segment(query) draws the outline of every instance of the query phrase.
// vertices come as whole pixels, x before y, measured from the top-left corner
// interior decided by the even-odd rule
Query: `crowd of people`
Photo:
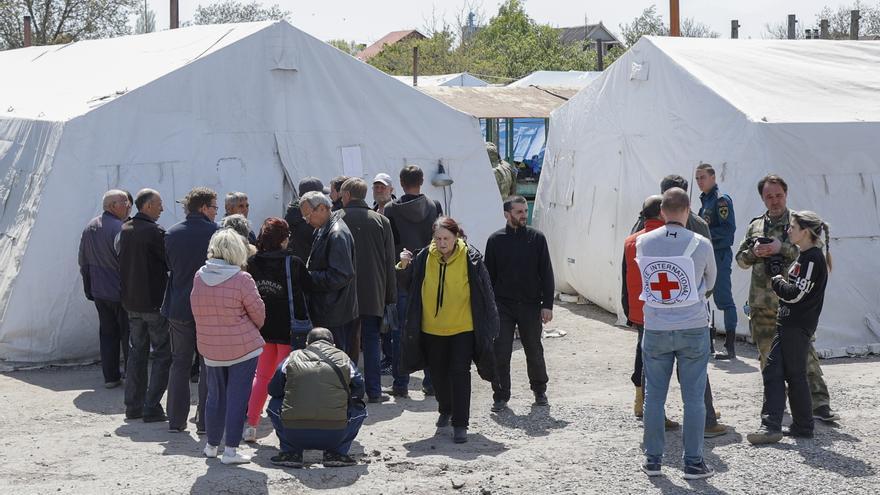
[[[424,369],[421,393],[437,397],[437,428],[452,427],[452,441],[466,443],[471,411],[472,367],[493,386],[492,413],[504,412],[512,393],[510,363],[515,335],[521,340],[535,406],[547,406],[548,375],[541,341],[543,325],[553,319],[554,276],[546,238],[527,224],[528,204],[522,196],[508,196],[503,203],[506,226],[489,237],[483,254],[469,244],[461,224],[443,213],[442,205],[421,193],[424,173],[410,164],[399,172],[400,198],[389,173],[376,174],[372,184],[374,204],[366,203],[368,183],[360,177],[333,177],[327,190],[317,177],[304,178],[284,218],[270,217],[252,230],[246,193],[227,193],[224,217],[218,222],[218,195],[211,189],[196,186],[181,201],[187,218],[166,230],[157,223],[164,209],[163,198],[154,189],[143,189],[133,197],[118,189],[105,192],[102,213],[83,230],[79,258],[86,297],[94,302],[99,315],[101,359],[107,389],[125,383],[125,418],[168,423],[169,433],[186,431],[191,408],[190,381],[197,378],[196,431],[206,436],[204,455],[220,459],[225,465],[250,462],[239,443],[255,442],[264,407],[279,440],[280,452],[270,460],[280,466],[301,467],[305,449],[322,450],[324,466],[354,465],[349,450],[367,416],[367,405],[410,397],[410,374]],[[706,365],[714,352],[715,321],[708,297],[723,315],[724,351],[713,355],[716,360],[736,360],[737,309],[731,291],[732,262],[752,273],[746,313],[752,338],[758,348],[764,386],[760,428],[746,437],[751,444],[777,443],[783,436],[813,437],[815,420],[836,422],[813,344],[831,264],[828,225],[815,213],[787,208],[788,183],[775,174],[760,179],[756,189],[768,210],[751,220],[744,238],[734,252],[735,224],[733,198],[719,191],[713,166],[701,163],[695,171],[702,207],[692,212],[686,179],[673,174],[662,179],[659,193],[645,198],[638,221],[623,246],[621,303],[628,323],[639,332],[632,381],[636,390],[633,413],[643,420],[644,473],[660,476],[666,431],[682,427],[685,479],[700,479],[715,473],[703,460],[703,439],[729,433],[714,406]],[[684,404],[683,425],[665,416],[665,402],[674,366]],[[787,394],[793,421],[789,429],[781,427]],[[381,387],[383,362],[390,364],[391,386]]]
[[[479,376],[493,384],[493,412],[503,411],[511,397],[510,361],[516,329],[526,352],[529,382],[536,406],[546,406],[548,377],[541,344],[542,326],[553,318],[554,279],[545,237],[527,224],[527,200],[515,195],[504,200],[505,226],[490,237],[484,255],[470,244],[460,223],[444,214],[441,204],[420,192],[425,176],[418,166],[408,165],[399,172],[402,195],[397,199],[391,175],[380,172],[372,182],[374,205],[366,203],[368,183],[360,177],[333,177],[327,190],[319,178],[305,177],[284,216],[266,218],[256,229],[250,225],[248,195],[239,191],[225,194],[225,215],[218,220],[218,193],[198,186],[177,202],[185,209],[185,219],[165,230],[158,222],[165,208],[160,192],[147,188],[133,196],[116,188],[103,194],[103,213],[88,223],[81,237],[79,259],[85,294],[98,310],[101,357],[105,388],[124,386],[125,418],[147,422],[167,422],[169,434],[187,431],[191,409],[190,383],[197,380],[196,433],[205,436],[204,455],[227,464],[246,464],[251,458],[239,448],[242,442],[257,442],[257,429],[265,411],[279,440],[280,452],[270,460],[279,466],[302,467],[304,450],[323,450],[323,466],[334,467],[356,464],[348,452],[372,406],[410,397],[410,374],[424,369],[421,393],[436,397],[439,432],[451,425],[453,442],[467,442],[471,406],[471,369],[474,362]],[[391,364],[392,386],[381,387],[383,355]]]
[[[636,388],[634,413],[643,418],[645,459],[641,469],[650,476],[661,476],[665,431],[680,426],[665,416],[665,403],[674,364],[680,386],[684,410],[682,430],[684,479],[701,479],[715,474],[703,459],[703,439],[727,434],[728,426],[718,423],[706,367],[713,351],[714,319],[706,298],[712,297],[723,318],[726,351],[713,356],[719,360],[736,359],[736,309],[731,292],[732,260],[741,268],[751,270],[751,283],[745,312],[749,319],[750,334],[759,351],[763,382],[763,402],[760,428],[746,437],[754,445],[778,442],[785,436],[813,438],[815,419],[832,423],[840,418],[830,407],[829,396],[813,345],[831,262],[828,224],[812,211],[791,211],[787,206],[788,184],[778,175],[767,175],[758,182],[757,191],[768,210],[751,220],[746,234],[734,255],[735,223],[732,197],[719,191],[713,166],[701,163],[695,171],[702,206],[697,214],[691,212],[686,179],[673,174],[660,181],[661,194],[645,198],[638,222],[623,246],[621,303],[629,325],[635,327],[639,335],[632,381]],[[787,394],[793,422],[789,428],[781,427]]]

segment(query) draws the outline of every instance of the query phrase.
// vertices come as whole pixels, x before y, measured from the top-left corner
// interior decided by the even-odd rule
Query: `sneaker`
[[[668,417],[664,419],[665,423],[665,430],[668,431],[677,429],[681,426],[680,425],[679,423],[675,421],[668,418]]]
[[[423,385],[422,389],[421,389],[425,396],[435,396],[435,391],[433,387],[424,387]]]
[[[762,425],[758,431],[754,433],[749,433],[747,436],[747,441],[754,445],[760,445],[780,442],[783,436],[781,431],[770,429]]]
[[[379,396],[371,397],[368,398],[368,403],[382,403],[386,402],[390,400],[390,396],[386,394],[380,394]]]
[[[782,429],[782,435],[795,438],[801,438],[810,439],[814,438],[814,433],[812,430],[808,430],[797,428],[791,427],[787,427]]]
[[[451,416],[450,414],[441,413],[438,418],[435,424],[437,426],[436,427],[440,428],[449,426],[450,422]]]
[[[502,411],[508,407],[507,402],[508,401],[500,400],[495,400],[491,408],[492,413],[493,412],[498,412]]]
[[[703,461],[698,464],[685,466],[683,478],[689,480],[704,479],[714,475],[716,472]]]
[[[215,446],[208,444],[207,443],[204,449],[204,455],[208,458],[215,458],[218,456],[218,452],[219,446]]]
[[[658,462],[654,462],[646,461],[641,465],[641,470],[650,477],[662,475],[662,465]]]
[[[409,394],[407,389],[400,389],[392,387],[387,387],[382,389],[382,392],[394,397],[403,398],[409,398]]]
[[[824,405],[818,407],[813,410],[813,418],[820,420],[824,422],[833,422],[838,421],[841,419],[839,415],[832,411],[828,405]]]
[[[706,427],[704,431],[704,438],[712,438],[724,435],[729,432],[728,426],[720,423],[716,423],[715,425],[710,427]]]
[[[454,427],[453,439],[454,443],[467,443],[467,427]]]
[[[161,413],[145,416],[143,416],[143,422],[148,423],[163,422],[168,420],[166,413]]]
[[[243,437],[242,437],[245,442],[251,443],[256,442],[257,438],[257,433],[256,426],[251,426],[253,425],[246,424],[243,431]]]
[[[221,461],[223,464],[230,465],[245,464],[251,462],[251,456],[238,452],[236,448],[226,447],[222,456]]]
[[[327,451],[325,451],[323,455],[323,462],[324,467],[340,467],[353,466],[357,464],[356,460],[348,455]]]
[[[114,380],[116,381],[111,381],[105,382],[104,387],[106,389],[112,389],[117,387],[121,385],[122,381],[120,380]]]
[[[303,468],[303,457],[301,453],[299,454],[287,452],[281,452],[281,453],[270,458],[270,462],[274,465],[295,468]]]
[[[545,406],[549,405],[548,399],[545,393],[543,392],[537,392],[533,395],[535,395],[535,400],[533,404],[535,406]]]

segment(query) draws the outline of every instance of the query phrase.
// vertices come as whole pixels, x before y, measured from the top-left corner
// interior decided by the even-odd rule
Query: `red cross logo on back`
[[[678,281],[668,279],[668,274],[665,272],[660,272],[658,275],[659,282],[650,282],[650,287],[652,291],[660,291],[662,300],[669,300],[672,295],[671,291],[680,289],[680,285]]]

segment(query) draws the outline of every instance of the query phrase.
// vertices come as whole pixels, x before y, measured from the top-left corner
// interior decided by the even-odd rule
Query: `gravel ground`
[[[759,424],[761,381],[754,346],[739,343],[740,361],[711,363],[710,376],[721,421],[734,427],[730,434],[706,441],[705,458],[718,472],[713,478],[689,483],[681,478],[679,432],[668,433],[664,476],[649,479],[639,471],[641,427],[632,414],[631,366],[636,333],[613,326],[613,317],[593,306],[558,305],[551,327],[567,331],[567,336],[543,340],[551,379],[548,393],[552,406],[532,409],[522,351],[514,353],[514,395],[509,412],[490,414],[491,388],[474,376],[470,442],[463,445],[452,444],[450,427],[438,432],[434,426],[436,402],[414,391],[410,399],[369,407],[370,416],[351,451],[362,463],[350,468],[322,468],[318,451],[305,455],[310,468],[299,470],[274,468],[268,461],[279,445],[266,419],[259,428],[259,443],[245,449],[254,455],[254,464],[232,467],[202,457],[203,442],[195,434],[193,424],[188,433],[170,434],[165,425],[123,420],[122,389],[104,390],[98,365],[0,373],[0,491],[10,494],[31,493],[308,493],[331,489],[335,493],[370,494],[640,493],[831,493],[864,494],[880,492],[878,476],[880,377],[877,358],[843,359],[822,362],[834,407],[844,418],[838,426],[818,425],[815,440],[784,440],[777,445],[755,448],[743,438]],[[677,385],[671,387],[667,415],[680,421],[681,407]],[[416,378],[410,388],[420,388]]]

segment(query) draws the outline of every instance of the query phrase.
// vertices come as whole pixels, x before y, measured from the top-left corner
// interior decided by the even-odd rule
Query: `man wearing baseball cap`
[[[393,184],[391,176],[388,174],[383,172],[376,175],[373,180],[372,185],[373,195],[374,201],[373,206],[373,210],[380,214],[384,214],[385,208],[386,205],[396,199],[393,193]]]

